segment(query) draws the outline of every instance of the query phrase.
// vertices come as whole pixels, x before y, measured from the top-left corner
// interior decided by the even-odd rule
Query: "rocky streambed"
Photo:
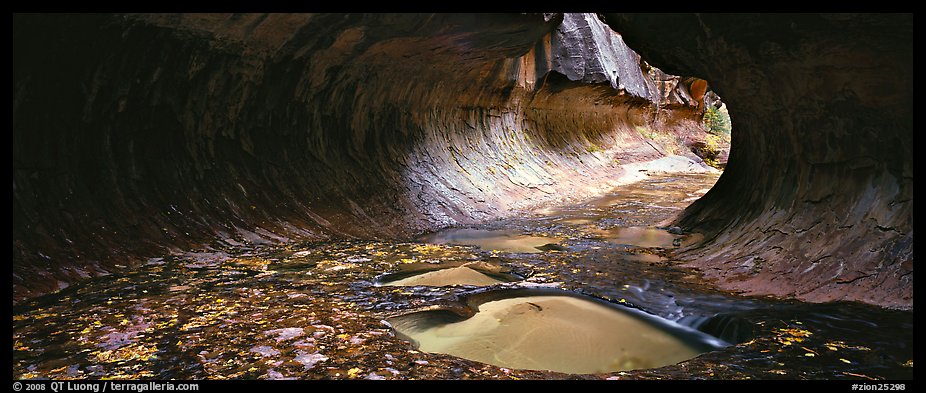
[[[218,248],[148,259],[147,265],[131,273],[92,279],[13,308],[13,378],[302,379],[889,379],[913,377],[913,314],[853,303],[814,304],[746,296],[714,289],[700,274],[673,261],[671,251],[697,244],[701,235],[658,226],[708,190],[718,175],[706,174],[652,174],[637,183],[587,202],[545,209],[528,216],[430,234],[405,242],[353,241]],[[611,353],[591,355],[593,348],[612,345],[629,350],[640,334],[651,330],[666,351],[684,355],[663,356],[663,362],[650,362],[637,356],[625,356],[608,368]],[[495,339],[475,338],[481,352],[470,342],[462,352],[447,350],[447,327],[462,324],[479,333],[500,329]],[[609,358],[587,368],[568,360],[552,366],[537,357]],[[445,329],[424,338],[412,334],[430,329]],[[548,330],[539,338],[528,338],[537,327]],[[652,341],[642,348],[657,348]]]

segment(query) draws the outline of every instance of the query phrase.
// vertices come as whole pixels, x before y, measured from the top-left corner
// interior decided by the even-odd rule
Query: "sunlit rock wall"
[[[13,300],[58,289],[82,279],[127,269],[167,253],[300,240],[367,238],[404,239],[421,232],[525,212],[542,205],[607,190],[623,175],[619,164],[657,158],[670,153],[687,154],[686,136],[700,132],[700,113],[696,104],[666,105],[656,97],[672,95],[640,68],[640,58],[593,15],[379,15],[241,14],[147,15],[14,15],[14,181]]]

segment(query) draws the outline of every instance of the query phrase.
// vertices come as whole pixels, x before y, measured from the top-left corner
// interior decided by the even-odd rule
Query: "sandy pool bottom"
[[[550,237],[525,235],[513,230],[495,230],[467,229],[451,229],[431,234],[421,238],[421,240],[430,243],[464,245],[473,245],[487,251],[496,251],[520,253],[539,253],[543,251],[538,248],[551,243],[557,243],[559,239]]]
[[[466,320],[434,326],[418,326],[400,321],[402,316],[392,318],[396,330],[417,341],[421,351],[447,354],[494,365],[519,369],[550,370],[569,373],[598,373],[658,367],[690,359],[703,352],[693,345],[628,312],[623,312],[592,301],[566,296],[529,296],[490,301],[480,305],[478,313]]]

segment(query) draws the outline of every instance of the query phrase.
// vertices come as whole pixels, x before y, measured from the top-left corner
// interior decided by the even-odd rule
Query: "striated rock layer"
[[[733,142],[726,171],[712,190],[687,209],[677,222],[683,227],[708,233],[709,242],[681,255],[725,287],[750,293],[789,296],[811,301],[854,300],[905,309],[913,307],[913,143],[912,132],[913,86],[912,15],[833,14],[829,15],[647,15],[608,14],[604,19],[651,63],[671,73],[698,76],[711,81],[711,88],[724,98],[733,119]]]
[[[194,15],[14,15],[14,210],[13,301],[173,252],[264,242],[342,238],[404,238],[427,230],[514,214],[544,204],[609,188],[621,177],[620,165],[685,152],[698,131],[706,83],[653,70],[624,44],[624,38],[652,64],[671,74],[704,77],[727,104],[734,120],[734,139],[727,169],[715,188],[685,211],[678,224],[706,234],[707,242],[681,256],[729,289],[822,301],[844,299],[912,309],[912,15],[606,15],[607,22],[622,34],[612,33],[593,15],[367,15],[200,14]]]
[[[686,142],[701,131],[698,104],[687,92],[687,85],[654,80],[634,53],[594,15],[424,15],[198,14],[194,15],[15,15],[14,20],[14,270],[14,301],[69,285],[80,279],[128,268],[169,251],[180,252],[277,241],[359,238],[406,238],[424,231],[514,214],[544,204],[606,190],[622,177],[622,164],[687,152]]]

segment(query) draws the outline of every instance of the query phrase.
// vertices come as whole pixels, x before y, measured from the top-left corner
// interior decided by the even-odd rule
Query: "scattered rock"
[[[547,243],[547,244],[540,246],[534,247],[537,249],[543,251],[567,251],[568,249],[558,244],[554,243]]]
[[[278,342],[289,340],[304,335],[304,328],[283,328],[281,329],[277,329],[265,331],[264,333],[270,335],[277,335],[276,340]]]
[[[326,361],[330,358],[318,352],[309,354],[304,352],[300,350],[297,355],[293,360],[300,363],[304,366],[306,370],[313,368],[317,363]]]
[[[250,349],[250,353],[251,352],[257,353],[264,357],[275,356],[279,354],[279,351],[269,346],[255,346]]]

